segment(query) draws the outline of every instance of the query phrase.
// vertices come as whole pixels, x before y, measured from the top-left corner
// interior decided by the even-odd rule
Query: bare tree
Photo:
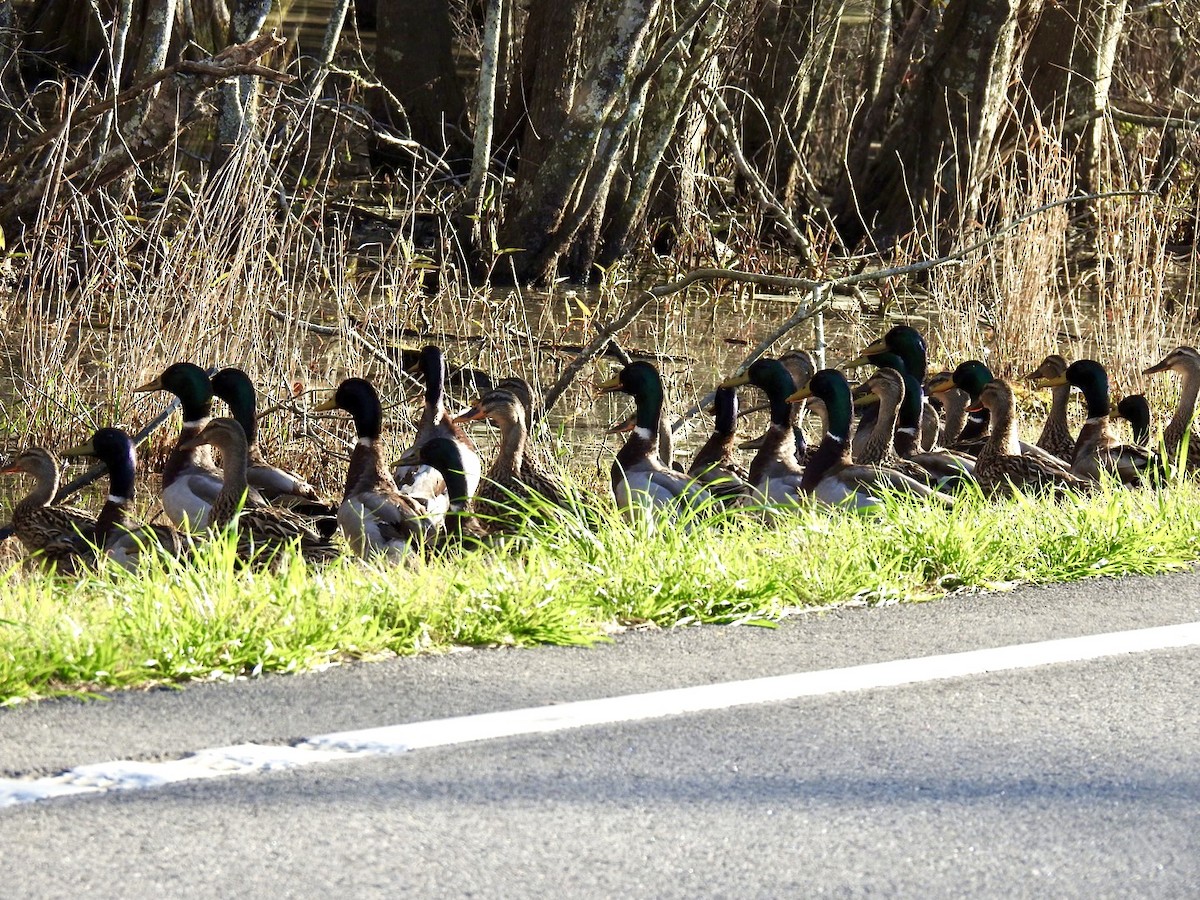
[[[447,150],[459,169],[461,162],[470,158],[469,141],[464,130],[466,119],[466,99],[457,76],[453,54],[449,0],[378,0],[376,66],[380,82],[402,105],[412,139],[438,153]]]
[[[910,85],[892,114],[878,153],[859,166],[851,165],[835,196],[833,211],[845,243],[854,246],[866,236],[885,242],[920,225],[923,232],[939,234],[939,244],[946,245],[959,225],[975,215],[982,187],[982,173],[987,171],[996,148],[994,140],[1007,107],[1009,90],[1020,48],[1018,18],[1022,5],[1018,0],[948,0],[940,18],[924,19],[933,29],[925,55],[912,70]]]

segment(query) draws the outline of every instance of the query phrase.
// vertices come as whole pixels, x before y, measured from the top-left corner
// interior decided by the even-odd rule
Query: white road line
[[[904,685],[1166,649],[1200,646],[1200,622],[1196,622],[786,675],[343,732],[310,737],[294,746],[248,744],[202,750],[181,759],[161,762],[118,761],[80,766],[54,776],[28,779],[0,779],[0,808],[71,795],[151,788],[184,781],[276,770],[369,756],[396,755],[413,750],[596,725],[645,720],[762,703]]]

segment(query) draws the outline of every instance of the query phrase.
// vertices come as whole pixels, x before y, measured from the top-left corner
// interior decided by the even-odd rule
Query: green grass
[[[779,518],[771,528],[745,512],[692,521],[689,534],[672,527],[630,527],[609,514],[595,533],[570,520],[530,530],[511,546],[397,566],[369,565],[348,557],[318,570],[291,555],[271,572],[241,569],[228,542],[214,542],[190,565],[151,560],[136,574],[110,566],[71,580],[15,568],[0,577],[0,703],[99,689],[306,670],[345,660],[439,651],[455,646],[586,644],[604,640],[617,625],[650,622],[667,628],[695,623],[770,623],[794,609],[843,603],[928,599],[962,587],[982,588],[1177,569],[1200,558],[1200,488],[1184,483],[1157,492],[1108,488],[1085,499],[1056,504],[1020,499],[993,505],[969,496],[951,510],[935,510],[896,499],[874,515],[806,508]]]

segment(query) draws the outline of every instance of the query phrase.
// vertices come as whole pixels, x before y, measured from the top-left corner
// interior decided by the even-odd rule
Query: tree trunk
[[[553,145],[553,137],[562,126],[572,107],[581,70],[585,24],[590,16],[591,0],[536,0],[530,8],[521,49],[519,84],[515,100],[509,103],[502,133],[519,134],[520,161],[519,171],[524,179],[532,180]]]
[[[515,185],[516,205],[501,233],[502,247],[522,248],[513,260],[517,280],[544,282],[553,277],[558,260],[595,211],[595,203],[605,195],[633,115],[618,105],[631,100],[629,93],[646,38],[659,8],[659,0],[602,0],[591,20],[597,36],[609,37],[576,90],[576,99],[558,130],[543,136],[549,144],[545,159],[533,174],[522,159]]]
[[[1078,188],[1084,193],[1096,190],[1105,123],[1102,114],[1107,108],[1113,66],[1128,7],[1127,0],[1065,0],[1045,6],[1037,20],[1023,64],[1023,75],[1032,112],[1047,126],[1066,129],[1069,145],[1076,155]]]
[[[216,144],[213,151],[212,170],[218,169],[226,162],[236,145],[254,130],[256,120],[258,79],[252,76],[244,76],[221,83],[219,91]],[[251,40],[259,34],[271,7],[272,0],[236,0],[230,23],[229,43],[237,44]]]
[[[409,137],[438,154],[449,150],[449,162],[457,171],[469,169],[469,141],[465,134],[466,104],[464,92],[457,76],[452,49],[451,9],[448,0],[378,0],[376,66],[380,81],[398,100],[404,110],[410,132]]]
[[[626,172],[625,189],[616,197],[610,195],[608,203],[612,208],[607,217],[608,225],[603,236],[599,261],[602,266],[610,265],[629,251],[644,226],[652,197],[651,188],[656,185],[662,187],[663,159],[677,131],[684,106],[693,95],[695,87],[711,63],[713,54],[726,32],[728,19],[721,7],[715,7],[698,26],[692,39],[680,43],[654,78],[654,89],[641,122],[638,140],[623,166]]]
[[[994,140],[1007,102],[1008,89],[1017,55],[1017,17],[1019,0],[949,0],[932,44],[914,76],[911,87],[885,132],[878,156],[859,170],[849,171],[850,189],[840,191],[833,212],[845,244],[855,246],[868,235],[885,244],[919,226],[924,234],[936,235],[939,248],[946,247],[963,222],[976,215],[983,174],[991,163]]]

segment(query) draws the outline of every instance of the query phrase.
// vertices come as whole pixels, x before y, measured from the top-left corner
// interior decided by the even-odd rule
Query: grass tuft
[[[954,590],[1174,570],[1200,559],[1200,488],[1186,482],[1157,490],[1133,491],[1107,485],[1088,497],[1053,504],[1019,497],[996,505],[968,495],[947,511],[894,496],[873,516],[807,507],[777,518],[773,528],[746,514],[724,513],[692,521],[686,533],[666,522],[627,524],[608,510],[594,532],[575,514],[541,515],[503,548],[418,560],[405,567],[363,563],[348,556],[321,568],[310,567],[295,553],[282,557],[272,571],[250,571],[239,566],[230,540],[209,542],[189,565],[151,557],[134,573],[111,566],[69,580],[14,568],[0,576],[0,702],[124,687],[308,670],[343,661],[448,650],[452,646],[589,645],[622,626],[645,623],[671,628],[698,623],[770,623],[798,608],[929,599]]]

